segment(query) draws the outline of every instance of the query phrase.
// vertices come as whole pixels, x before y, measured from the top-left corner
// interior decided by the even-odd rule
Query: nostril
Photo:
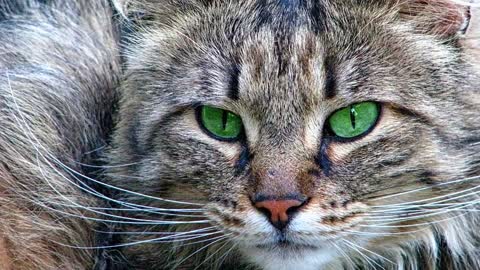
[[[271,224],[280,230],[282,230],[285,228],[292,217],[296,212],[306,204],[306,200],[289,199],[285,200],[266,200],[254,202],[254,206],[256,207],[258,211],[265,215],[269,220]]]
[[[266,208],[260,207],[262,208],[256,207],[258,211],[265,215],[268,219],[271,219],[271,215],[272,216],[270,211]]]
[[[287,210],[287,216],[289,216],[289,218],[292,216],[306,204],[306,201],[302,203],[299,206],[295,206],[291,207],[288,209]]]

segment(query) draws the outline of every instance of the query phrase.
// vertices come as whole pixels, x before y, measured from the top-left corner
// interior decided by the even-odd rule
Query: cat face
[[[434,226],[443,227],[468,218],[441,206],[471,198],[448,195],[468,188],[473,183],[467,181],[441,186],[448,181],[464,179],[474,174],[472,163],[477,160],[471,145],[479,125],[474,115],[478,100],[474,98],[465,64],[453,36],[436,35],[403,17],[399,7],[378,1],[374,3],[289,1],[244,1],[184,7],[190,11],[161,19],[154,11],[143,30],[138,33],[128,55],[128,64],[118,125],[111,154],[112,164],[135,164],[111,170],[112,181],[115,185],[150,196],[171,200],[160,202],[136,195],[120,196],[121,200],[153,206],[179,208],[173,202],[187,202],[186,209],[200,205],[205,219],[219,231],[248,259],[265,268],[288,269],[296,264],[315,267],[347,253],[361,253],[364,248],[380,254],[379,248],[391,248],[414,239],[432,238]],[[161,251],[137,247],[133,252],[142,253],[140,260],[162,260],[155,256],[146,256]],[[465,236],[453,231],[451,238]],[[150,2],[139,7],[152,7]]]

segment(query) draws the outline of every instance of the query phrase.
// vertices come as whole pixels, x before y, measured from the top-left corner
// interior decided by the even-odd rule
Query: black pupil
[[[222,116],[222,122],[223,130],[227,129],[226,128],[227,123],[228,119],[228,112],[224,110]]]
[[[350,119],[352,124],[352,128],[354,129],[356,128],[356,124],[355,119],[356,121],[355,117],[356,119],[355,112],[355,108],[352,106],[350,106]]]

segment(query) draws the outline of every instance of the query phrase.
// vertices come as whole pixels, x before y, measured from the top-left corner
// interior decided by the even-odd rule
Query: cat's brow
[[[230,75],[228,86],[228,90],[227,94],[228,98],[232,99],[233,100],[238,100],[239,98],[239,82],[240,70],[237,64],[233,64],[229,72],[229,77]]]
[[[335,97],[337,92],[337,81],[333,59],[330,57],[326,57],[324,61],[325,79],[325,90],[324,88],[325,93],[325,97],[326,99],[330,99]]]

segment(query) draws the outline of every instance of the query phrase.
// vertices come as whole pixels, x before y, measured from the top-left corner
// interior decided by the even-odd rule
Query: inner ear
[[[466,54],[469,58],[469,62],[478,66],[480,66],[480,7],[474,6],[470,8],[470,18],[468,26],[466,29],[465,34],[461,36],[460,43]]]
[[[453,35],[462,34],[468,30],[470,22],[470,6],[459,4],[452,0],[408,0],[401,3],[400,6],[400,14],[405,18],[414,22],[418,30],[427,33],[443,37],[449,37]]]

